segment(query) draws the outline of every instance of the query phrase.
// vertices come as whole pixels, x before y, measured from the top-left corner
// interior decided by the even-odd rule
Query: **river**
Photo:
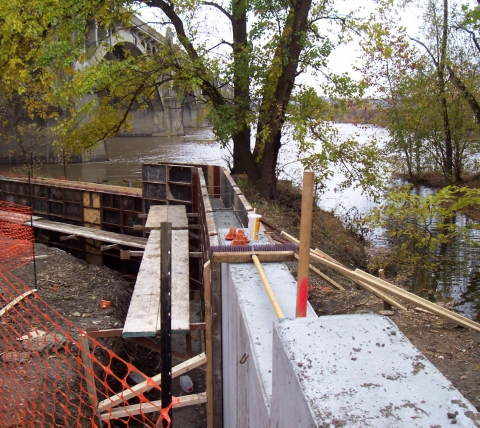
[[[191,130],[188,135],[171,137],[120,137],[108,140],[107,145],[110,161],[78,164],[67,164],[66,169],[66,177],[71,180],[92,182],[117,181],[124,179],[141,179],[141,163],[176,162],[202,164],[212,164],[228,166],[228,151],[221,148],[213,142],[213,136],[210,129]],[[410,288],[429,300],[437,301],[453,300],[456,309],[473,319],[480,321],[480,231],[470,227],[468,240],[459,237],[454,239],[452,243],[439,249],[445,261],[438,271],[423,271],[409,283]],[[335,190],[343,177],[337,173],[328,183],[328,190],[319,196],[319,204],[321,208],[334,211],[340,215],[353,211],[363,214],[371,210],[375,203],[363,195],[360,189],[349,188],[342,191]],[[385,130],[373,127],[360,127],[349,124],[337,124],[340,136],[348,137],[354,133],[360,144],[374,135],[379,139],[387,137]],[[285,164],[284,171],[284,178],[299,178],[300,165],[292,161],[293,148],[287,148],[278,159],[281,165]],[[65,175],[64,165],[43,165],[35,171],[35,175],[46,177],[60,177]],[[468,220],[463,216],[457,216],[456,222],[460,225],[467,225]],[[3,171],[15,171],[14,167],[0,166]]]

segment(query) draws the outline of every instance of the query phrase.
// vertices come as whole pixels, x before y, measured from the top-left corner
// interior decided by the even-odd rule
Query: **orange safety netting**
[[[33,254],[34,235],[32,227],[28,225],[31,219],[31,208],[21,205],[19,205],[4,201],[0,201],[0,270],[11,270],[21,266],[31,261]]]
[[[17,239],[13,234],[25,214],[13,209],[7,222],[0,229],[0,240],[29,241],[29,251],[15,242],[9,246],[16,249],[10,256],[0,260],[0,422],[0,427],[85,427],[98,426],[109,427],[118,426],[141,427],[170,426],[170,422],[161,422],[162,417],[167,415],[166,410],[162,412],[160,399],[161,391],[157,383],[96,340],[88,337],[83,331],[61,315],[11,272],[9,267],[21,265],[26,257],[30,261],[34,248],[28,234],[22,235],[24,239]],[[15,206],[2,203],[0,210],[6,212]],[[139,376],[146,381],[137,384]],[[19,222],[10,221],[18,215]],[[172,405],[178,401],[173,397]]]

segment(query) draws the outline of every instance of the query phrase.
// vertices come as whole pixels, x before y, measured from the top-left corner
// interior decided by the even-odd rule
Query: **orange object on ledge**
[[[245,232],[242,230],[238,230],[236,234],[235,239],[233,240],[231,245],[243,245],[247,244],[250,240],[245,236]]]
[[[231,226],[229,232],[226,234],[225,239],[228,240],[234,240],[236,235],[236,228],[235,226]]]

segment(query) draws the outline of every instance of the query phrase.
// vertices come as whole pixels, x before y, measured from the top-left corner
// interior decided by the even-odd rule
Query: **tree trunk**
[[[440,100],[441,104],[441,110],[443,127],[445,142],[445,148],[444,153],[443,166],[446,182],[446,184],[453,184],[454,180],[453,161],[453,145],[450,125],[448,111],[446,92],[445,74],[447,49],[448,29],[448,0],[444,0],[443,5],[443,13],[442,36],[440,54],[440,60],[437,67],[437,74]]]
[[[233,146],[233,162],[232,173],[237,174],[246,173],[254,183],[260,178],[259,172],[250,149],[251,128],[248,119],[251,108],[250,97],[250,82],[249,65],[250,55],[248,43],[246,0],[232,0],[232,13],[231,18],[233,42],[233,77],[235,116],[237,127],[232,136]]]
[[[289,14],[282,32],[282,36],[266,78],[259,115],[254,156],[258,163],[261,176],[256,185],[261,195],[266,198],[274,198],[276,191],[276,169],[279,151],[281,147],[281,132],[285,119],[286,109],[289,103],[295,80],[300,55],[305,46],[304,42],[308,24],[308,16],[311,6],[311,0],[298,0],[291,2]]]

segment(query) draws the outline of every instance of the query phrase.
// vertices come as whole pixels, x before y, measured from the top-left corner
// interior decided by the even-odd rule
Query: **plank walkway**
[[[152,206],[147,219],[147,224],[151,230],[142,260],[123,330],[123,337],[155,337],[160,331],[160,250],[161,234],[159,228],[160,221],[170,220],[169,214],[175,212],[176,218],[172,218],[172,224],[188,226],[185,206],[175,206],[175,211],[171,210],[172,206]],[[172,230],[172,267],[171,271],[172,279],[172,333],[185,333],[190,330],[189,305],[189,268],[188,228]]]
[[[58,222],[44,219],[40,217],[33,217],[33,228],[37,228],[80,237],[93,239],[102,242],[127,246],[144,250],[147,242],[146,238],[130,236],[118,233],[105,231],[97,229]],[[31,224],[28,220],[24,224],[29,226]]]

